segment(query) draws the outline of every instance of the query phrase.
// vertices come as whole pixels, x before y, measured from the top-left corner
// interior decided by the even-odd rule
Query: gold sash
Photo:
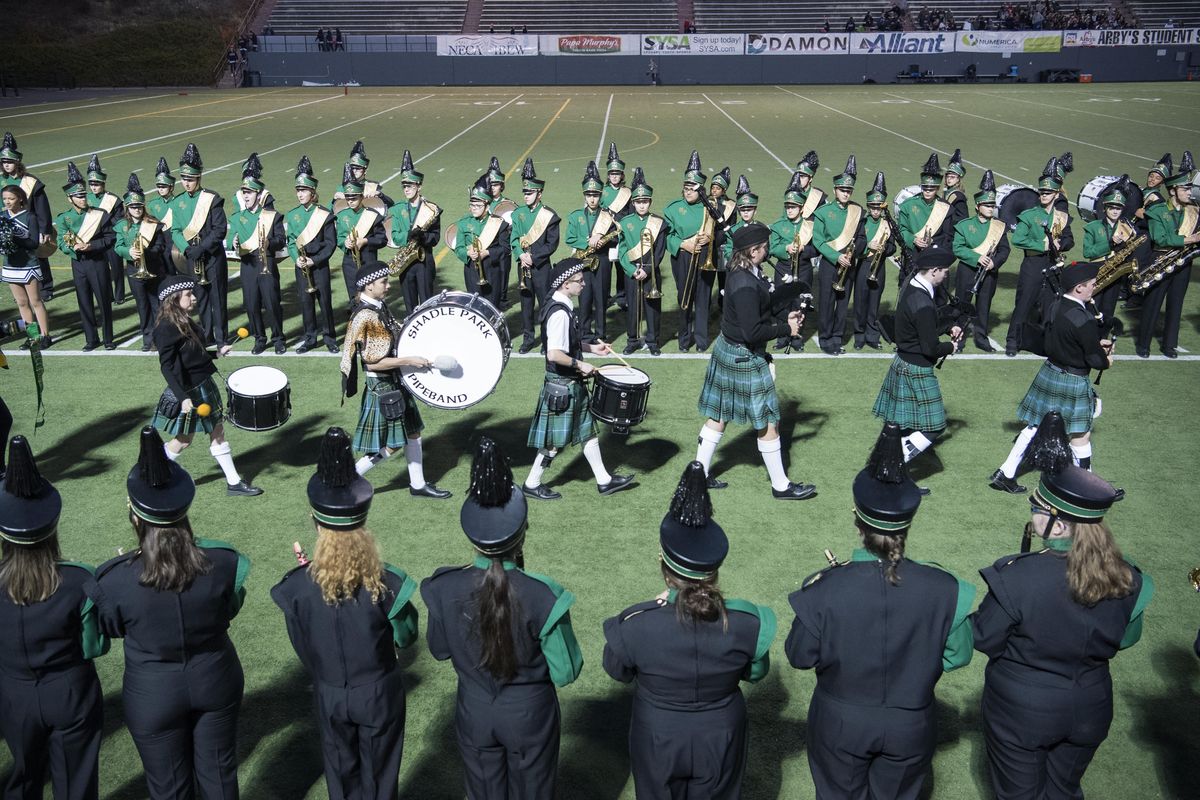
[[[35,187],[37,183],[37,177],[30,175],[25,175],[21,180],[19,184],[25,193],[28,200],[31,199]]]
[[[329,216],[331,212],[323,207],[319,206],[312,212],[307,223],[304,228],[297,236],[295,242],[298,247],[306,247],[311,241],[317,237]]]
[[[276,212],[269,210],[263,210],[260,214],[259,218],[254,227],[254,233],[244,242],[239,243],[239,254],[246,254],[254,252],[260,249],[259,237],[260,231],[264,230],[268,232],[268,237],[276,215]]]
[[[529,229],[522,238],[532,244],[540,239],[553,218],[554,212],[547,207],[543,206],[536,215]]]
[[[598,215],[597,219],[591,230],[591,235],[601,236],[608,232],[615,220],[612,214],[606,209],[602,209]]]
[[[412,228],[418,228],[425,229],[424,225],[428,225],[440,209],[432,201],[423,200],[413,221]]]
[[[608,205],[608,210],[614,214],[619,213],[628,203],[631,197],[631,189],[624,187],[620,187],[613,199]]]
[[[829,247],[840,252],[844,250],[852,241],[863,213],[863,207],[852,202],[847,205],[845,223],[839,235],[829,243]]]
[[[106,192],[100,202],[99,208],[106,212],[111,214],[119,198],[114,194]]]
[[[652,249],[661,231],[664,220],[662,217],[650,214],[645,223],[644,230],[651,232],[653,235],[649,243],[645,242],[644,238],[639,235],[638,243],[628,251],[627,258],[631,263],[635,263],[645,255],[647,248]]]
[[[495,215],[489,215],[487,220],[477,237],[477,247],[480,251],[489,249],[494,242],[498,234],[503,223],[503,218]]]
[[[1197,223],[1200,218],[1200,208],[1194,205],[1187,205],[1182,208],[1182,216],[1181,223],[1177,231],[1178,235],[1186,237],[1192,234],[1196,229]]]
[[[727,222],[736,211],[736,202],[725,197],[723,200],[722,219],[723,222]]]
[[[933,208],[922,229],[923,232],[929,232],[930,236],[940,230],[951,208],[949,204],[942,200],[935,200]]]
[[[363,197],[373,197],[380,194],[380,185],[378,182],[370,181],[366,181],[363,185]]]
[[[812,240],[814,224],[814,220],[810,219],[803,219],[799,227],[797,234],[799,237],[799,246],[802,248],[807,246]]]
[[[76,235],[77,244],[84,245],[89,244],[92,238],[96,235],[105,216],[103,212],[95,208],[87,210],[81,222],[80,227]]]
[[[196,237],[204,225],[216,196],[213,192],[206,190],[201,190],[196,202],[192,216],[183,231],[183,237],[189,241]]]
[[[148,246],[153,240],[158,228],[158,223],[143,221],[139,224],[138,237],[143,247]]]
[[[991,219],[989,223],[988,231],[981,243],[972,250],[980,257],[987,256],[998,243],[1003,235],[1006,226],[1003,221],[996,219]]]
[[[875,233],[867,245],[867,249],[877,251],[883,249],[890,237],[890,226],[881,218]]]
[[[168,204],[166,212],[160,220],[161,223],[169,230],[172,226],[172,216],[173,208]]]
[[[372,209],[364,209],[360,215],[354,227],[357,238],[362,239],[366,239],[375,223],[375,219],[380,218],[380,215]]]
[[[809,220],[824,198],[824,193],[818,189],[813,189],[809,193],[801,210],[802,219]],[[810,228],[809,239],[811,236],[811,226]]]

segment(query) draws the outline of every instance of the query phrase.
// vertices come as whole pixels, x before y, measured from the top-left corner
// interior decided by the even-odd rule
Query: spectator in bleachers
[[[857,30],[857,26],[852,16],[849,16],[844,26],[845,33],[853,33]]]
[[[822,32],[829,33],[831,29],[831,27],[827,17],[825,17],[823,21],[822,28]]]
[[[259,44],[258,35],[252,31],[249,36],[250,44],[250,49],[254,52],[258,52],[259,48]]]
[[[227,63],[230,75],[236,75],[240,59],[235,47],[231,46],[227,53]]]
[[[315,38],[319,51],[324,51],[325,47],[324,45],[325,39],[324,29],[318,28]]]
[[[341,51],[345,51],[344,39],[339,27],[334,30],[334,49]]]

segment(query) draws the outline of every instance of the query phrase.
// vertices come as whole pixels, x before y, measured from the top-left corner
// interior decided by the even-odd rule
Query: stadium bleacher
[[[1126,4],[1138,20],[1140,28],[1165,28],[1169,23],[1177,27],[1189,27],[1200,26],[1200,5],[1194,0],[1126,0]]]
[[[461,33],[468,0],[335,0],[279,0],[266,22],[278,35],[299,34],[313,36],[318,28],[340,28],[343,34],[400,34],[404,33],[447,34]]]
[[[615,33],[674,32],[680,29],[677,0],[607,0],[603,3],[594,5],[572,0],[484,0],[478,31],[485,34],[494,28],[496,34],[505,33],[514,28],[518,32],[527,27],[528,33]]]

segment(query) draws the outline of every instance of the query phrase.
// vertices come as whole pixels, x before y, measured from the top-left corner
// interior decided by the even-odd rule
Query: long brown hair
[[[127,204],[124,208],[123,218],[132,225],[138,224],[141,222],[148,222],[157,224],[161,221],[152,214],[147,206],[143,205],[144,210],[142,220],[135,220],[129,212],[129,207]]]
[[[48,600],[61,586],[61,577],[57,567],[61,554],[56,531],[46,539],[33,545],[17,545],[7,541],[0,541],[0,584],[14,604],[24,606]]]
[[[382,577],[383,568],[377,543],[373,536],[363,528],[346,531],[334,531],[318,525],[318,536],[308,574],[320,589],[325,602],[330,605],[336,605],[343,600],[352,599],[360,587],[368,592],[373,603],[377,603],[386,590]]]
[[[505,559],[517,561],[518,557],[516,549],[490,558],[490,562],[474,595],[477,610],[476,619],[476,630],[481,646],[481,666],[499,681],[506,682],[515,677],[517,669],[517,649],[513,633],[513,623],[519,612],[518,602],[503,565]]]
[[[898,565],[904,557],[907,533],[907,529],[886,535],[866,527],[859,521],[857,527],[862,536],[863,544],[866,550],[884,562],[884,575],[889,584],[896,586],[902,581],[898,573]]]
[[[717,583],[718,577],[717,573],[706,579],[698,580],[685,578],[672,571],[664,562],[660,562],[661,571],[667,587],[677,592],[675,605],[677,618],[682,622],[695,623],[720,621],[724,630],[728,630],[728,619],[724,599]]]
[[[726,267],[727,271],[731,272],[740,269],[753,270],[755,266],[750,256],[749,252],[751,248],[747,248],[734,251]]]
[[[171,292],[160,304],[155,321],[156,325],[164,321],[174,326],[184,338],[192,340],[197,346],[204,347],[188,312],[180,306],[179,299],[182,292]]]
[[[1109,527],[1102,521],[1086,523],[1081,522],[1067,523],[1072,533],[1072,544],[1067,556],[1067,582],[1073,599],[1082,605],[1090,607],[1105,599],[1113,599],[1128,596],[1132,590],[1133,580],[1130,567],[1126,563]]]
[[[148,522],[137,516],[131,510],[130,519],[139,538],[138,558],[144,563],[139,584],[163,591],[181,592],[189,588],[196,577],[208,574],[212,568],[210,560],[195,543],[190,521],[186,517],[170,526],[161,526]]]

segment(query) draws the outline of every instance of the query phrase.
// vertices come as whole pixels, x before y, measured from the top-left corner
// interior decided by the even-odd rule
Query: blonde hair
[[[1133,580],[1130,567],[1126,564],[1110,529],[1104,521],[1080,522],[1068,523],[1072,534],[1072,545],[1067,557],[1067,582],[1073,599],[1078,603],[1090,607],[1105,599],[1113,599],[1128,596],[1132,590]]]
[[[347,531],[336,531],[317,525],[318,536],[311,563],[308,568],[309,575],[318,586],[326,603],[332,605],[354,597],[360,587],[367,591],[373,603],[377,603],[386,590],[382,577],[383,567],[377,543],[372,535],[362,527]]]

